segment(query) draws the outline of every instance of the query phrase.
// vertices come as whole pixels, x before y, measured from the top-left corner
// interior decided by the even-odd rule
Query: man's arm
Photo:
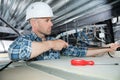
[[[62,50],[62,49],[67,47],[68,45],[65,41],[61,40],[53,40],[51,41],[36,42],[32,42],[32,50],[30,58],[32,58],[36,57],[44,52],[45,52],[51,49],[56,50]]]
[[[45,52],[51,49],[56,50],[61,50],[62,48],[66,48],[68,45],[65,41],[61,40],[55,40],[47,41],[39,42],[33,41],[33,42],[29,40],[23,38],[19,38],[17,39],[9,46],[9,50],[8,51],[11,59],[15,61],[22,60],[29,60],[30,59],[38,56],[44,52]]]
[[[86,56],[93,56],[99,54],[103,54],[109,52],[109,49],[105,48],[107,49],[88,49],[87,54],[86,52]]]
[[[103,54],[107,52],[111,52],[115,51],[119,46],[120,48],[120,45],[115,43],[112,43],[105,46],[106,47],[108,47],[106,48],[102,49],[88,49],[87,54],[86,52],[86,56],[91,56],[99,54]],[[109,47],[110,47],[109,49],[108,46]]]
[[[86,47],[79,47],[70,45],[69,47],[63,50],[62,49],[62,54],[66,56],[73,56],[80,57],[89,56],[93,56],[99,54],[103,54],[107,52],[110,52],[115,51],[119,46],[120,48],[120,45],[118,44],[113,43],[109,44],[103,47],[108,47],[103,49],[95,49],[97,48],[90,49]],[[107,48],[109,47],[111,48]]]
[[[70,45],[69,46],[61,51],[62,55],[67,56],[81,57],[87,56],[86,55],[88,48],[86,47],[81,47]]]

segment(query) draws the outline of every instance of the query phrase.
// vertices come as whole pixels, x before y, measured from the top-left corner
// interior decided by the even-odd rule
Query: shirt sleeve
[[[29,60],[30,59],[31,51],[32,51],[31,46],[32,41],[29,40],[22,37],[20,37],[16,39],[9,47],[8,52],[11,59],[11,60],[15,61],[24,60]]]
[[[86,47],[79,47],[70,45],[70,46],[65,49],[62,50],[62,55],[67,56],[82,57],[84,57],[86,55],[88,48]]]

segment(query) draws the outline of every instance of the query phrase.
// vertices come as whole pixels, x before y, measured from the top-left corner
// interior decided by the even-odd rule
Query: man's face
[[[46,35],[50,35],[51,33],[51,31],[53,24],[50,17],[46,17],[44,18],[40,18],[36,19],[36,22],[37,26],[36,24],[37,31],[39,34]]]

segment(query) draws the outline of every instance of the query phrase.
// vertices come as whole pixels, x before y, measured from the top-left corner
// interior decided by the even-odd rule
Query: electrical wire
[[[93,31],[95,31],[94,34],[95,38],[104,43],[106,42],[104,40],[97,37],[96,34],[96,29]],[[108,55],[112,58],[115,58],[109,53],[108,51]],[[95,26],[96,28],[96,25]]]
[[[14,62],[12,61],[10,61],[10,62],[5,65],[5,66],[0,69],[0,71],[2,71],[6,68],[12,63]]]
[[[112,58],[115,58],[111,55],[108,51],[108,55]]]
[[[21,34],[13,27],[8,23],[1,17],[0,18],[1,22],[2,21],[6,24],[13,30],[20,36]]]
[[[104,40],[97,37],[96,34],[97,30],[96,32],[96,24],[95,27],[93,34],[94,32],[94,37],[100,41],[104,43],[106,42]]]

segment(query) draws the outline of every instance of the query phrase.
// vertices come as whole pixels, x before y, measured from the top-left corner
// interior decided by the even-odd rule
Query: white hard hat
[[[47,3],[41,2],[37,2],[33,3],[27,8],[26,13],[26,20],[30,20],[28,19],[33,18],[48,17],[53,17],[53,13],[52,9]]]

